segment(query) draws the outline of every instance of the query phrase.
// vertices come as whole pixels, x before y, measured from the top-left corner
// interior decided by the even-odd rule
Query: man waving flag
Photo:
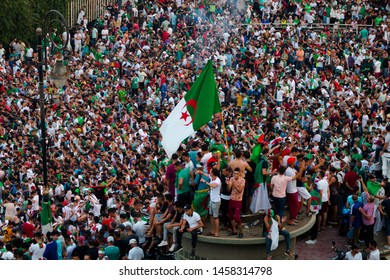
[[[185,96],[175,107],[168,117],[163,123],[160,129],[160,132],[163,138],[161,143],[169,158],[175,153],[183,140],[192,135],[196,131],[211,120],[214,114],[221,112],[221,109],[218,97],[216,84],[211,61],[210,59],[202,72]]]

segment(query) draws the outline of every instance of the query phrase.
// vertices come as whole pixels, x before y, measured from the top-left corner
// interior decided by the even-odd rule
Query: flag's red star
[[[187,119],[190,115],[186,112],[181,112],[181,114],[182,114],[180,119],[184,119],[185,122]]]

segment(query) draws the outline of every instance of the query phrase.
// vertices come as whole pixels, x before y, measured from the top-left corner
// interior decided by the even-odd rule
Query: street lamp
[[[49,193],[47,173],[47,157],[46,142],[45,101],[45,97],[43,85],[43,62],[45,64],[45,69],[47,72],[48,56],[46,46],[43,46],[42,39],[46,38],[47,30],[48,28],[49,38],[54,47],[56,47],[59,51],[63,51],[68,47],[69,32],[69,28],[63,15],[58,10],[50,10],[45,15],[43,28],[36,28],[38,57],[38,68],[39,78],[38,87],[39,93],[40,115],[41,143],[42,154],[43,188],[43,195],[42,206],[44,203],[49,204]],[[68,77],[68,72],[66,68],[62,63],[62,58],[58,56],[54,67],[51,73],[50,77],[57,87],[61,87],[65,84]],[[65,28],[66,32],[66,40],[63,45],[58,45],[53,41],[52,32],[55,28],[54,24],[59,24]],[[45,61],[43,61],[43,52],[45,55]]]

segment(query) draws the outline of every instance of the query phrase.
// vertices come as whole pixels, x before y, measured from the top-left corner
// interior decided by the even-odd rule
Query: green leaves
[[[62,13],[66,12],[66,8],[68,0],[53,0],[49,1],[35,0],[2,0],[2,7],[0,10],[0,24],[1,28],[0,37],[0,43],[2,43],[4,48],[7,49],[9,42],[15,38],[21,40],[27,44],[30,43],[35,46],[36,40],[36,35],[35,31],[38,26],[42,27],[44,18],[47,11],[51,9],[57,9]]]

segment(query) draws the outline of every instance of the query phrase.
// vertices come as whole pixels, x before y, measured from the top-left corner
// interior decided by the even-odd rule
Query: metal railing
[[[332,31],[336,31],[340,29],[351,29],[355,31],[357,33],[364,28],[381,28],[379,27],[375,27],[374,25],[356,24],[337,24],[339,23],[332,24],[316,23],[301,25],[292,24],[288,23],[278,23],[272,22],[274,23],[260,23],[242,24],[242,26],[248,26],[246,25],[257,26],[273,27],[277,30],[287,29],[285,28],[290,27],[296,28],[299,27],[302,29],[321,30],[325,28],[325,27],[329,27],[327,28]]]
[[[67,17],[67,22],[69,26],[73,26],[76,24],[78,15],[81,8],[85,6],[86,7],[85,11],[86,15],[86,18],[90,21],[97,19],[100,16],[105,14],[106,10],[106,5],[111,2],[115,2],[114,1],[106,0],[70,0],[68,3],[67,12],[68,10]]]

